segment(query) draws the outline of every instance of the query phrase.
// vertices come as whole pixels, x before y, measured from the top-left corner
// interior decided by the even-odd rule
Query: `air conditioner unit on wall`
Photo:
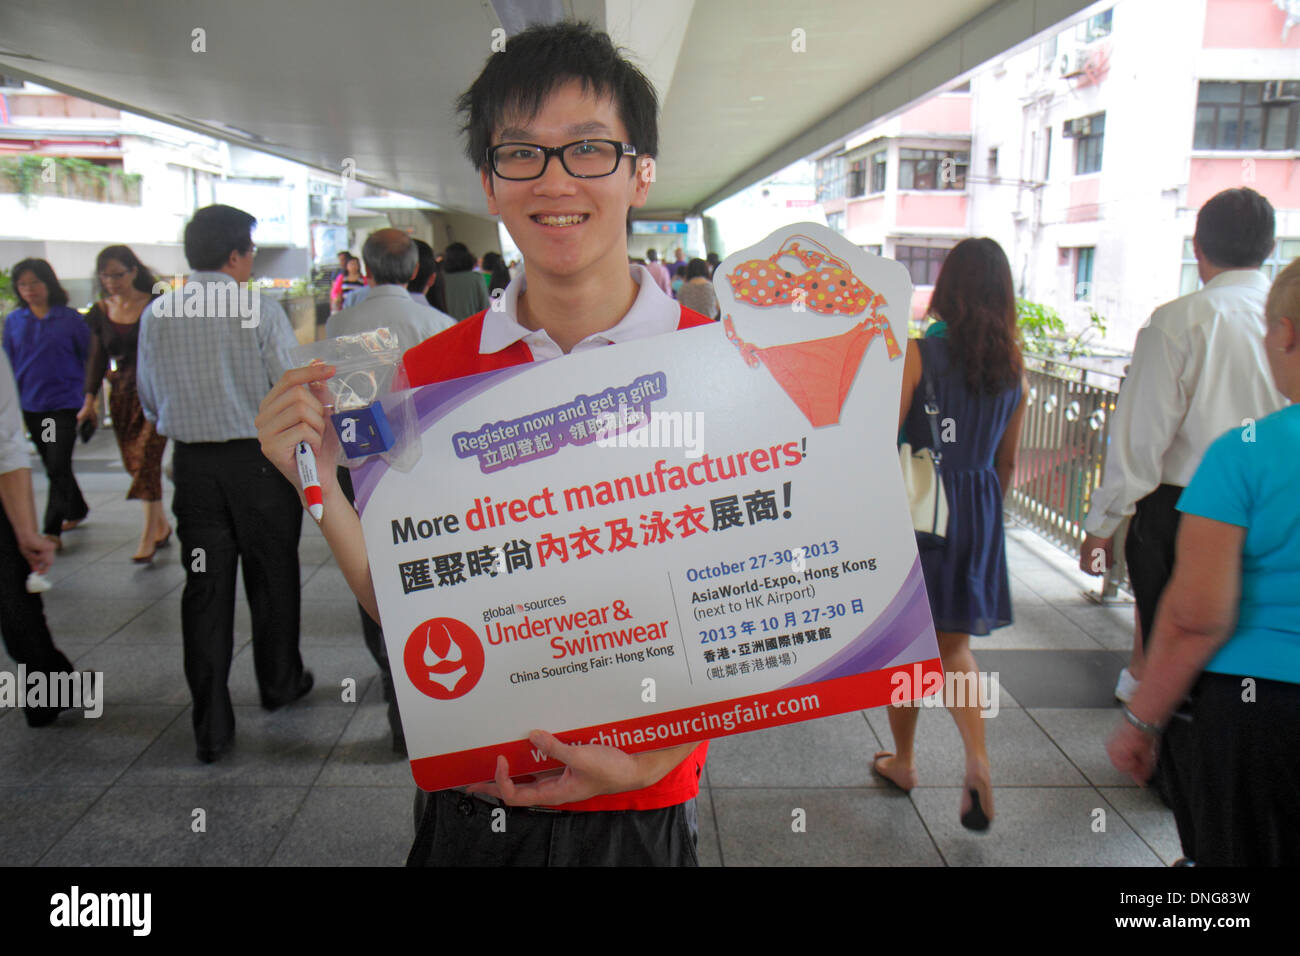
[[[1288,81],[1278,80],[1263,83],[1262,103],[1283,103],[1300,101],[1300,81]]]
[[[1062,138],[1073,138],[1091,135],[1091,117],[1084,117],[1076,119],[1063,121],[1062,130]]]
[[[1064,78],[1083,74],[1086,58],[1082,50],[1076,49],[1063,52],[1058,56],[1056,67],[1057,76]]]

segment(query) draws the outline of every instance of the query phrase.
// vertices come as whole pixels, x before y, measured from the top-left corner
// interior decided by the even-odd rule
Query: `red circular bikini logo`
[[[462,697],[475,687],[483,674],[485,660],[482,646],[472,629],[461,621],[450,618],[434,618],[417,626],[407,640],[404,651],[404,663],[407,674],[412,683],[421,693],[438,700],[448,700]]]

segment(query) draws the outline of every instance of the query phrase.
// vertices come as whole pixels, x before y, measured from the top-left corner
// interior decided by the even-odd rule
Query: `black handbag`
[[[917,538],[918,546],[926,548],[942,547],[945,541],[948,522],[948,505],[941,472],[942,455],[938,423],[940,413],[933,384],[923,362],[922,383],[926,393],[924,409],[932,436],[932,448],[913,449],[909,442],[902,443],[899,450],[905,489]]]

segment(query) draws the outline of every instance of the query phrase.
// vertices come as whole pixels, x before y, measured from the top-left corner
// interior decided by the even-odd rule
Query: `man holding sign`
[[[480,313],[407,352],[404,364],[413,387],[711,323],[670,300],[641,267],[628,268],[627,227],[629,210],[646,203],[657,145],[657,106],[654,91],[642,73],[621,57],[607,36],[585,26],[566,23],[530,29],[510,39],[507,50],[494,55],[458,105],[467,118],[469,157],[481,174],[489,211],[500,216],[524,256],[525,274],[508,286],[500,308]],[[411,865],[609,865],[695,865],[694,806],[708,743],[693,743],[636,754],[597,744],[574,746],[538,729],[528,736],[533,747],[565,765],[564,772],[531,782],[514,783],[505,757],[498,758],[494,783],[474,785],[465,793],[441,790],[416,804],[419,824]],[[327,366],[290,370],[264,399],[257,421],[263,453],[296,485],[293,447],[305,439],[329,462],[337,447],[333,430],[326,427],[324,380],[334,372]],[[354,593],[373,617],[379,616],[360,520],[343,496],[331,468],[321,469],[325,509],[321,529]]]

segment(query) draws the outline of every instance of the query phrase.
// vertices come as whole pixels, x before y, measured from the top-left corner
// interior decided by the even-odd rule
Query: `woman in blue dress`
[[[978,688],[978,670],[968,640],[1012,623],[1001,501],[1013,474],[1027,391],[1016,322],[1014,289],[1009,263],[1001,247],[989,238],[963,240],[946,257],[931,298],[930,314],[939,320],[925,339],[908,341],[900,403],[900,424],[913,448],[935,446],[926,410],[928,381],[936,398],[942,477],[950,513],[943,546],[922,548],[920,555],[945,675],[945,703],[957,724],[966,754],[960,820],[968,829],[985,830],[994,816],[990,771],[979,698],[966,692]],[[896,751],[876,754],[872,770],[906,792],[917,784],[913,748],[919,708],[907,705],[891,707],[888,713]]]

